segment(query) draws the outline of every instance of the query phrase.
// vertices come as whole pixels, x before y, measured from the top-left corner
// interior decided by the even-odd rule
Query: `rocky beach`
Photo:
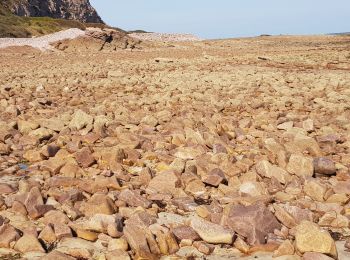
[[[350,202],[350,57],[350,36],[273,36],[220,40],[204,40],[186,35],[133,37],[113,30],[90,29],[86,32],[70,31],[75,36],[59,38],[39,46],[14,46],[13,41],[0,51],[0,259],[96,259],[101,260],[138,259],[246,259],[306,260],[350,259]]]

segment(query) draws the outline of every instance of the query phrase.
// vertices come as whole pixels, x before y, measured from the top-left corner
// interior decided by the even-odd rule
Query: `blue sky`
[[[122,0],[89,0],[107,24],[128,30],[141,29],[148,31],[163,32],[191,33],[205,38],[223,38],[253,36],[264,34],[315,34],[339,32],[350,32],[350,0]]]

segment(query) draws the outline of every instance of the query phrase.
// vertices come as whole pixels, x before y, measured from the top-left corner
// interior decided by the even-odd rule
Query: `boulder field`
[[[101,260],[136,259],[253,259],[303,260],[350,259],[350,203],[350,61],[349,36],[263,37],[212,41],[143,43],[136,48],[118,47],[104,40],[103,47],[95,42],[101,37],[93,33],[94,40],[70,40],[54,45],[56,49],[44,52],[28,47],[11,47],[0,51],[0,259],[97,259]]]

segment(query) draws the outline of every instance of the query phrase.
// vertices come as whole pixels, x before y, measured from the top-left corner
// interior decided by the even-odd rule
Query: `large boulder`
[[[248,243],[252,245],[262,244],[266,244],[266,238],[269,233],[273,233],[275,229],[281,229],[281,224],[277,220],[273,213],[268,210],[266,206],[260,203],[249,206],[237,205],[232,206],[229,212],[226,220],[226,224],[236,232],[240,235],[247,238]]]
[[[20,238],[20,236],[16,229],[10,225],[8,224],[4,224],[0,226],[0,248],[10,248],[10,244]]]
[[[297,227],[295,237],[295,246],[298,252],[302,253],[311,252],[315,252],[325,254],[337,259],[337,255],[338,255],[336,247],[335,242],[331,236],[328,231],[320,229],[318,225],[312,222],[308,221],[304,221],[299,225]]]

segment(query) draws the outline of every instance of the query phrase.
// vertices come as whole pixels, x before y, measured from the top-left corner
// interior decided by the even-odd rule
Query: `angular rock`
[[[54,134],[54,132],[52,130],[44,128],[39,128],[37,129],[32,131],[27,135],[30,137],[36,138],[38,141],[49,140]]]
[[[332,211],[324,214],[319,220],[318,224],[321,226],[331,227],[336,228],[348,228],[349,226],[349,220],[346,216],[339,214],[334,211]]]
[[[197,179],[191,181],[186,185],[185,190],[186,192],[196,197],[200,197],[200,196],[204,195],[207,190],[205,186],[201,180]]]
[[[40,233],[38,238],[43,241],[47,244],[54,244],[52,243],[56,242],[57,238],[53,229],[51,226],[52,225],[47,225]]]
[[[190,224],[194,231],[205,241],[209,243],[218,244],[222,243],[225,244],[232,244],[233,240],[234,232],[230,231],[227,229],[219,225],[210,222],[203,219],[199,217],[192,217],[191,220],[191,224]]]
[[[296,220],[284,209],[278,205],[275,204],[274,207],[275,211],[275,215],[278,220],[287,227],[290,228],[291,228],[297,225]]]
[[[49,118],[51,119],[46,119],[40,120],[40,124],[41,126],[51,130],[54,131],[59,132],[63,130],[65,126],[65,123],[61,120],[58,118]]]
[[[70,223],[70,220],[67,215],[62,212],[58,210],[52,210],[48,212],[47,212],[42,219],[41,219],[43,223],[47,225],[50,224],[66,224]]]
[[[198,249],[198,251],[206,255],[210,255],[214,250],[216,248],[212,245],[206,243],[202,241],[195,241],[193,244],[194,247]]]
[[[59,158],[49,158],[51,159],[42,162],[41,165],[41,169],[44,170],[48,171],[53,175],[55,175],[59,173],[61,169],[65,164],[66,162],[63,160]]]
[[[189,226],[186,226],[182,225],[184,226],[179,226],[172,229],[172,231],[176,238],[180,241],[185,239],[195,241],[200,239],[200,237],[194,229]]]
[[[274,253],[273,255],[274,257],[278,257],[288,255],[293,255],[295,251],[293,244],[289,240],[285,240],[278,248]]]
[[[64,177],[68,177],[73,178],[81,176],[84,174],[84,170],[77,165],[76,164],[66,163],[60,170],[60,174],[64,176]]]
[[[234,243],[234,247],[238,249],[240,251],[245,254],[248,254],[250,249],[250,247],[242,238],[238,237],[237,238]]]
[[[290,122],[285,122],[278,125],[277,124],[277,129],[282,130],[287,130],[293,128],[294,122],[292,121],[288,121]]]
[[[128,220],[125,226],[124,230],[124,234],[127,241],[130,246],[138,256],[146,258],[153,258],[161,253],[157,243],[151,232],[149,231],[147,227],[141,227],[138,223],[132,222]]]
[[[113,215],[97,214],[88,219],[80,219],[75,222],[70,224],[73,230],[75,230],[79,237],[86,239],[86,237],[90,237],[86,240],[94,241],[97,234],[99,233],[103,233],[107,234],[111,237],[119,237],[122,235],[123,227],[123,221],[122,217],[118,215]]]
[[[279,204],[274,204],[275,214],[276,218],[283,224],[288,228],[292,228],[299,224],[304,220],[312,221],[313,219],[313,215],[311,211],[307,209],[302,209],[296,206],[287,205]]]
[[[112,148],[104,149],[106,148],[100,149],[94,149],[94,153],[93,155],[97,162],[100,168],[105,169],[109,169],[114,171],[118,171],[120,168],[120,162],[121,164],[125,158],[126,160],[126,155],[123,149],[122,149],[118,147],[110,147]]]
[[[250,245],[265,244],[266,240],[267,234],[273,233],[275,229],[279,230],[281,228],[281,224],[277,220],[275,216],[262,204],[258,203],[250,206],[246,206],[238,205],[232,206],[229,212],[226,220],[226,224],[232,229],[240,235],[247,238],[247,240]]]
[[[316,201],[323,202],[324,200],[324,196],[326,192],[326,187],[318,182],[317,180],[309,180],[305,183],[304,188],[304,190],[305,194],[311,198]]]
[[[47,212],[53,209],[54,208],[50,205],[44,205],[44,202],[41,194],[39,189],[37,187],[33,187],[28,194],[24,202],[24,204],[28,213],[28,214],[32,219],[36,219],[41,217]]]
[[[204,150],[202,147],[198,146],[199,147],[181,147],[177,148],[177,149],[174,155],[178,158],[185,160],[192,160],[201,155],[204,154],[205,151]]]
[[[15,228],[8,224],[2,224],[0,227],[0,248],[10,248],[10,244],[15,241],[19,239],[20,237],[19,233],[17,232]]]
[[[246,196],[248,195],[252,197],[258,197],[263,195],[267,195],[268,193],[267,189],[266,189],[264,184],[260,182],[254,181],[249,181],[242,183],[239,187],[239,192],[242,196]]]
[[[91,152],[89,148],[86,147],[75,153],[75,157],[79,165],[84,168],[87,168],[91,166],[95,163],[95,158],[93,157]]]
[[[84,127],[91,126],[92,129],[93,119],[94,118],[83,111],[78,109],[79,110],[76,110],[72,117],[72,118],[68,126],[72,130],[80,130],[84,128]]]
[[[14,249],[22,253],[35,252],[40,252],[45,253],[45,251],[42,246],[38,239],[35,236],[24,234],[16,243],[14,247]]]
[[[292,154],[290,157],[287,167],[287,171],[292,174],[294,174],[300,177],[309,177],[313,176],[314,172],[313,160],[311,158],[303,156],[303,155],[296,154]]]
[[[54,228],[55,235],[59,241],[60,240],[63,238],[69,238],[73,236],[71,230],[68,225],[59,223],[55,223],[54,226],[53,224]]]
[[[44,158],[44,157],[41,152],[42,151],[34,150],[29,150],[23,154],[23,158],[29,162],[31,163],[35,162],[39,162],[43,160]]]
[[[30,121],[18,120],[17,124],[18,126],[18,130],[23,134],[28,134],[32,131],[40,127],[38,123],[34,121]]]
[[[113,38],[112,33],[112,29],[111,31],[105,30],[98,28],[88,28],[85,33],[85,35],[93,38],[98,39],[104,42],[110,42]],[[109,73],[112,74],[113,76],[113,73]]]
[[[105,195],[99,194],[94,194],[96,195],[92,196],[88,202],[84,203],[80,209],[86,216],[92,216],[96,214],[102,214],[111,215],[115,213],[115,207],[113,202],[110,198]]]
[[[285,144],[285,147],[287,151],[293,154],[300,154],[306,152],[310,154],[312,156],[321,156],[322,153],[319,145],[316,141],[316,140],[308,136],[306,136],[302,134],[297,134],[293,139],[293,140]]]
[[[307,132],[311,132],[314,131],[314,121],[312,119],[308,119],[302,122],[303,130],[304,128]]]
[[[168,229],[157,224],[152,224],[149,228],[152,233],[152,234],[156,236],[156,240],[158,244],[161,254],[166,255],[171,255],[175,253],[179,250],[179,247],[176,240],[174,236]]]
[[[148,190],[152,193],[157,193],[170,194],[174,195],[178,193],[178,188],[182,187],[181,186],[181,182],[179,178],[176,173],[170,172],[162,172],[155,176],[150,182],[147,189]]]
[[[111,239],[108,243],[108,250],[111,251],[118,250],[127,251],[128,249],[128,245],[127,241],[123,238],[119,238],[121,239]]]
[[[119,195],[118,199],[126,202],[129,206],[136,207],[140,206],[144,208],[148,208],[150,207],[152,203],[142,196],[136,191],[132,191],[128,189],[124,190],[119,194]]]
[[[197,215],[204,219],[208,219],[206,218],[210,217],[210,212],[208,208],[209,207],[206,207],[203,205],[199,206],[196,209],[196,211]]]
[[[57,248],[56,250],[61,253],[80,259],[91,259],[94,255],[95,252],[98,252],[98,250],[94,244],[92,242],[88,241],[78,238],[66,238],[64,239],[58,243]]]
[[[319,158],[315,158],[313,162],[315,170],[315,174],[316,173],[324,175],[332,175],[336,173],[336,170],[335,163],[331,160],[327,158],[323,157],[317,157]]]
[[[185,217],[177,214],[165,212],[160,212],[158,215],[157,222],[158,224],[166,226],[171,228],[179,226],[183,226],[188,219]]]
[[[295,246],[298,252],[302,253],[311,252],[315,252],[325,254],[331,256],[336,259],[338,255],[335,243],[333,239],[330,234],[326,231],[319,228],[317,224],[308,221],[304,221],[299,225],[297,227],[295,237]]]
[[[180,197],[172,200],[172,204],[173,204],[179,208],[180,209],[186,211],[195,211],[198,206],[198,205],[194,200],[192,197]]]
[[[216,187],[218,187],[220,183],[221,183],[226,179],[225,176],[224,172],[217,168],[215,169],[213,169],[209,174],[202,178],[202,181],[206,184]]]
[[[260,161],[256,166],[256,170],[258,174],[264,177],[271,178],[276,178],[280,183],[285,184],[289,181],[290,177],[290,175],[286,171],[279,167],[273,165],[267,161],[266,160],[264,161]]]
[[[81,238],[85,240],[94,242],[95,241],[98,239],[98,233],[84,229],[76,228],[75,231],[78,238]]]

